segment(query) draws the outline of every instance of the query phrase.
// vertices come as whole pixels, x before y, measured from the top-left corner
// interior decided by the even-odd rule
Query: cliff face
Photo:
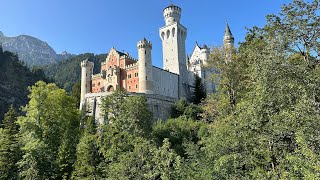
[[[27,95],[29,94],[28,90],[28,86],[32,85],[39,80],[46,80],[43,72],[41,69],[37,69],[29,70],[26,66],[22,65],[17,56],[13,53],[5,51],[4,53],[0,52],[0,111],[0,122],[1,122],[5,113],[7,112],[8,108],[11,104],[17,109],[24,105],[29,101]]]
[[[26,35],[22,35],[14,37],[9,37],[5,36],[0,30],[0,44],[2,44],[4,50],[5,50],[16,53],[19,57],[19,59],[29,66],[36,66],[49,64],[54,63],[60,60],[67,59],[65,58],[70,58],[72,55],[66,52],[65,52],[61,54],[57,54],[52,47],[50,47],[47,43],[36,38],[31,36]]]

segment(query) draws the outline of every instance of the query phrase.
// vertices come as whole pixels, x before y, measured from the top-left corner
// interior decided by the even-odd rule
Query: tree
[[[107,177],[115,177],[119,172],[121,168],[125,168],[128,166],[121,159],[129,153],[135,151],[138,145],[137,142],[141,142],[141,139],[149,138],[150,134],[151,128],[150,124],[152,116],[148,109],[146,102],[146,98],[141,96],[127,96],[124,92],[118,91],[106,97],[102,102],[102,109],[105,119],[105,123],[97,128],[102,130],[97,139],[99,149],[103,156],[104,160],[104,172]]]
[[[102,171],[99,167],[100,163],[102,162],[102,158],[98,148],[97,141],[96,127],[95,119],[92,117],[85,117],[86,121],[84,125],[84,128],[82,136],[77,146],[77,159],[74,165],[74,169],[72,177],[72,179],[98,179],[102,178]]]
[[[72,166],[76,158],[75,151],[78,140],[78,134],[80,121],[79,120],[80,115],[78,110],[74,105],[74,100],[72,97],[68,96],[65,90],[60,89],[54,84],[47,84],[41,81],[40,81],[30,88],[29,102],[23,109],[27,114],[18,118],[18,123],[21,128],[21,137],[20,141],[22,145],[22,149],[24,154],[22,158],[19,162],[20,174],[20,178],[33,179],[45,179],[68,178],[72,170]]]
[[[196,144],[200,141],[200,139],[206,135],[206,124],[200,121],[196,121],[192,119],[188,119],[184,116],[174,119],[170,119],[166,121],[160,121],[158,122],[154,125],[152,133],[156,142],[158,146],[162,146],[164,139],[168,139],[171,144],[172,148],[173,149],[174,149],[176,153],[182,157],[186,157],[185,143],[193,142],[191,143]]]
[[[302,55],[304,60],[309,66],[314,65],[316,59],[317,63],[319,61],[320,53],[320,47],[319,43],[320,37],[320,32],[319,28],[320,24],[320,18],[319,14],[320,8],[319,0],[315,0],[311,2],[306,2],[302,0],[293,0],[293,2],[283,6],[279,16],[273,14],[268,16],[267,17],[269,24],[266,28],[274,32],[269,34],[281,39],[288,45],[287,52],[292,53],[298,52]]]
[[[72,98],[73,96],[75,100],[75,106],[78,108],[80,104],[81,88],[81,86],[79,82],[76,82],[72,87],[71,94]]]
[[[17,119],[17,114],[14,109],[12,105],[8,111],[5,115],[5,117],[3,121],[3,128],[0,129],[0,179],[17,179],[18,177],[18,168],[16,164],[20,159],[22,154],[21,155],[20,146],[18,141],[18,137],[19,127],[16,123]]]
[[[268,179],[272,178],[287,179],[294,178],[301,179],[306,178],[315,179],[319,178],[320,167],[319,162],[319,138],[313,138],[319,136],[319,108],[316,95],[320,93],[318,88],[320,81],[315,81],[319,73],[317,66],[311,72],[307,64],[297,64],[290,61],[286,53],[287,47],[283,45],[282,40],[270,35],[266,29],[253,28],[248,34],[245,41],[240,47],[238,58],[247,64],[242,71],[247,73],[245,77],[238,79],[240,85],[245,85],[244,89],[240,88],[234,105],[231,111],[221,114],[220,105],[224,103],[223,96],[217,95],[215,105],[220,111],[216,114],[210,137],[204,141],[205,149],[210,166],[214,167],[212,173],[215,178],[222,179],[231,179],[235,178],[246,179]],[[235,70],[225,68],[225,72],[220,74],[222,79],[229,74]],[[220,90],[224,90],[223,84]]]
[[[195,75],[194,90],[193,94],[192,101],[194,104],[197,104],[202,103],[200,102],[206,98],[206,93],[204,85],[202,79],[197,75]]]
[[[171,113],[172,118],[177,118],[181,116],[185,116],[187,118],[191,118],[195,120],[199,120],[200,119],[200,115],[202,112],[202,107],[199,105],[193,104],[188,102],[185,98],[182,98],[175,102],[175,103],[173,107],[172,108],[172,115]]]

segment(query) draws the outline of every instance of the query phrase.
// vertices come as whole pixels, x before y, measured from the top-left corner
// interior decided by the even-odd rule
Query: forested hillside
[[[239,49],[224,49],[217,47],[212,49],[208,66],[213,67],[219,72],[213,76],[218,86],[217,92],[199,101],[202,93],[194,93],[194,104],[180,98],[173,107],[172,118],[152,124],[151,115],[147,107],[147,99],[142,96],[127,96],[124,92],[118,91],[102,99],[101,110],[105,118],[103,124],[97,124],[94,118],[80,114],[76,98],[54,84],[48,84],[40,81],[30,88],[28,105],[24,108],[25,114],[18,117],[13,107],[7,112],[0,130],[0,179],[148,179],[152,180],[221,179],[320,179],[320,67],[319,62],[320,18],[319,14],[320,6],[319,1],[307,2],[295,0],[291,3],[283,6],[280,15],[267,15],[267,24],[263,27],[254,27],[248,31],[244,42],[240,43]]]
[[[88,59],[93,62],[94,62],[94,73],[96,73],[100,72],[101,66],[101,62],[105,61],[107,55],[105,54],[95,55],[91,53],[84,53],[86,54],[81,54],[54,64],[50,64],[50,65],[44,67],[44,69],[46,76],[52,79],[61,87],[69,91],[72,89],[73,84],[77,82],[80,83],[81,75],[81,69],[80,65],[81,61]]]
[[[29,69],[21,63],[16,55],[12,53],[7,51],[3,52],[0,51],[0,83],[1,81],[0,88],[0,120],[2,120],[5,113],[8,109],[11,104],[18,108],[23,105],[25,105],[28,101],[27,94],[28,96],[28,86],[32,85],[39,80],[46,80],[45,76],[42,70],[38,68]]]

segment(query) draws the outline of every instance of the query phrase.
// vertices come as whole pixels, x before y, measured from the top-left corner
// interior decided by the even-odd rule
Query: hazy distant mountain
[[[72,57],[73,55],[66,52],[64,52],[61,54],[57,54],[52,47],[50,47],[47,43],[36,38],[28,35],[21,35],[14,37],[9,37],[5,36],[0,30],[0,44],[2,44],[4,50],[10,51],[18,54],[20,60],[24,61],[27,65],[31,66],[40,65],[44,65],[54,63],[58,61]]]

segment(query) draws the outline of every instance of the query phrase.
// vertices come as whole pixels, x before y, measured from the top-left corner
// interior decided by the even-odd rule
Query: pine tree
[[[195,79],[194,86],[195,87],[192,100],[194,104],[197,104],[202,103],[200,102],[206,98],[206,92],[203,81],[202,80],[198,75],[195,75]]]
[[[86,117],[86,121],[84,125],[84,128],[82,136],[80,139],[78,146],[77,144],[77,149],[76,156],[77,154],[77,159],[74,165],[74,170],[72,175],[72,179],[100,179],[102,175],[101,168],[100,170],[99,166],[102,161],[102,158],[100,154],[99,155],[99,150],[97,144],[97,139],[95,119],[92,117]]]
[[[5,117],[3,121],[3,127],[0,132],[0,179],[17,179],[18,177],[18,168],[16,164],[19,160],[21,157],[21,153],[19,144],[18,139],[19,127],[16,123],[17,119],[17,114],[14,109],[12,105],[8,111],[5,115]]]

